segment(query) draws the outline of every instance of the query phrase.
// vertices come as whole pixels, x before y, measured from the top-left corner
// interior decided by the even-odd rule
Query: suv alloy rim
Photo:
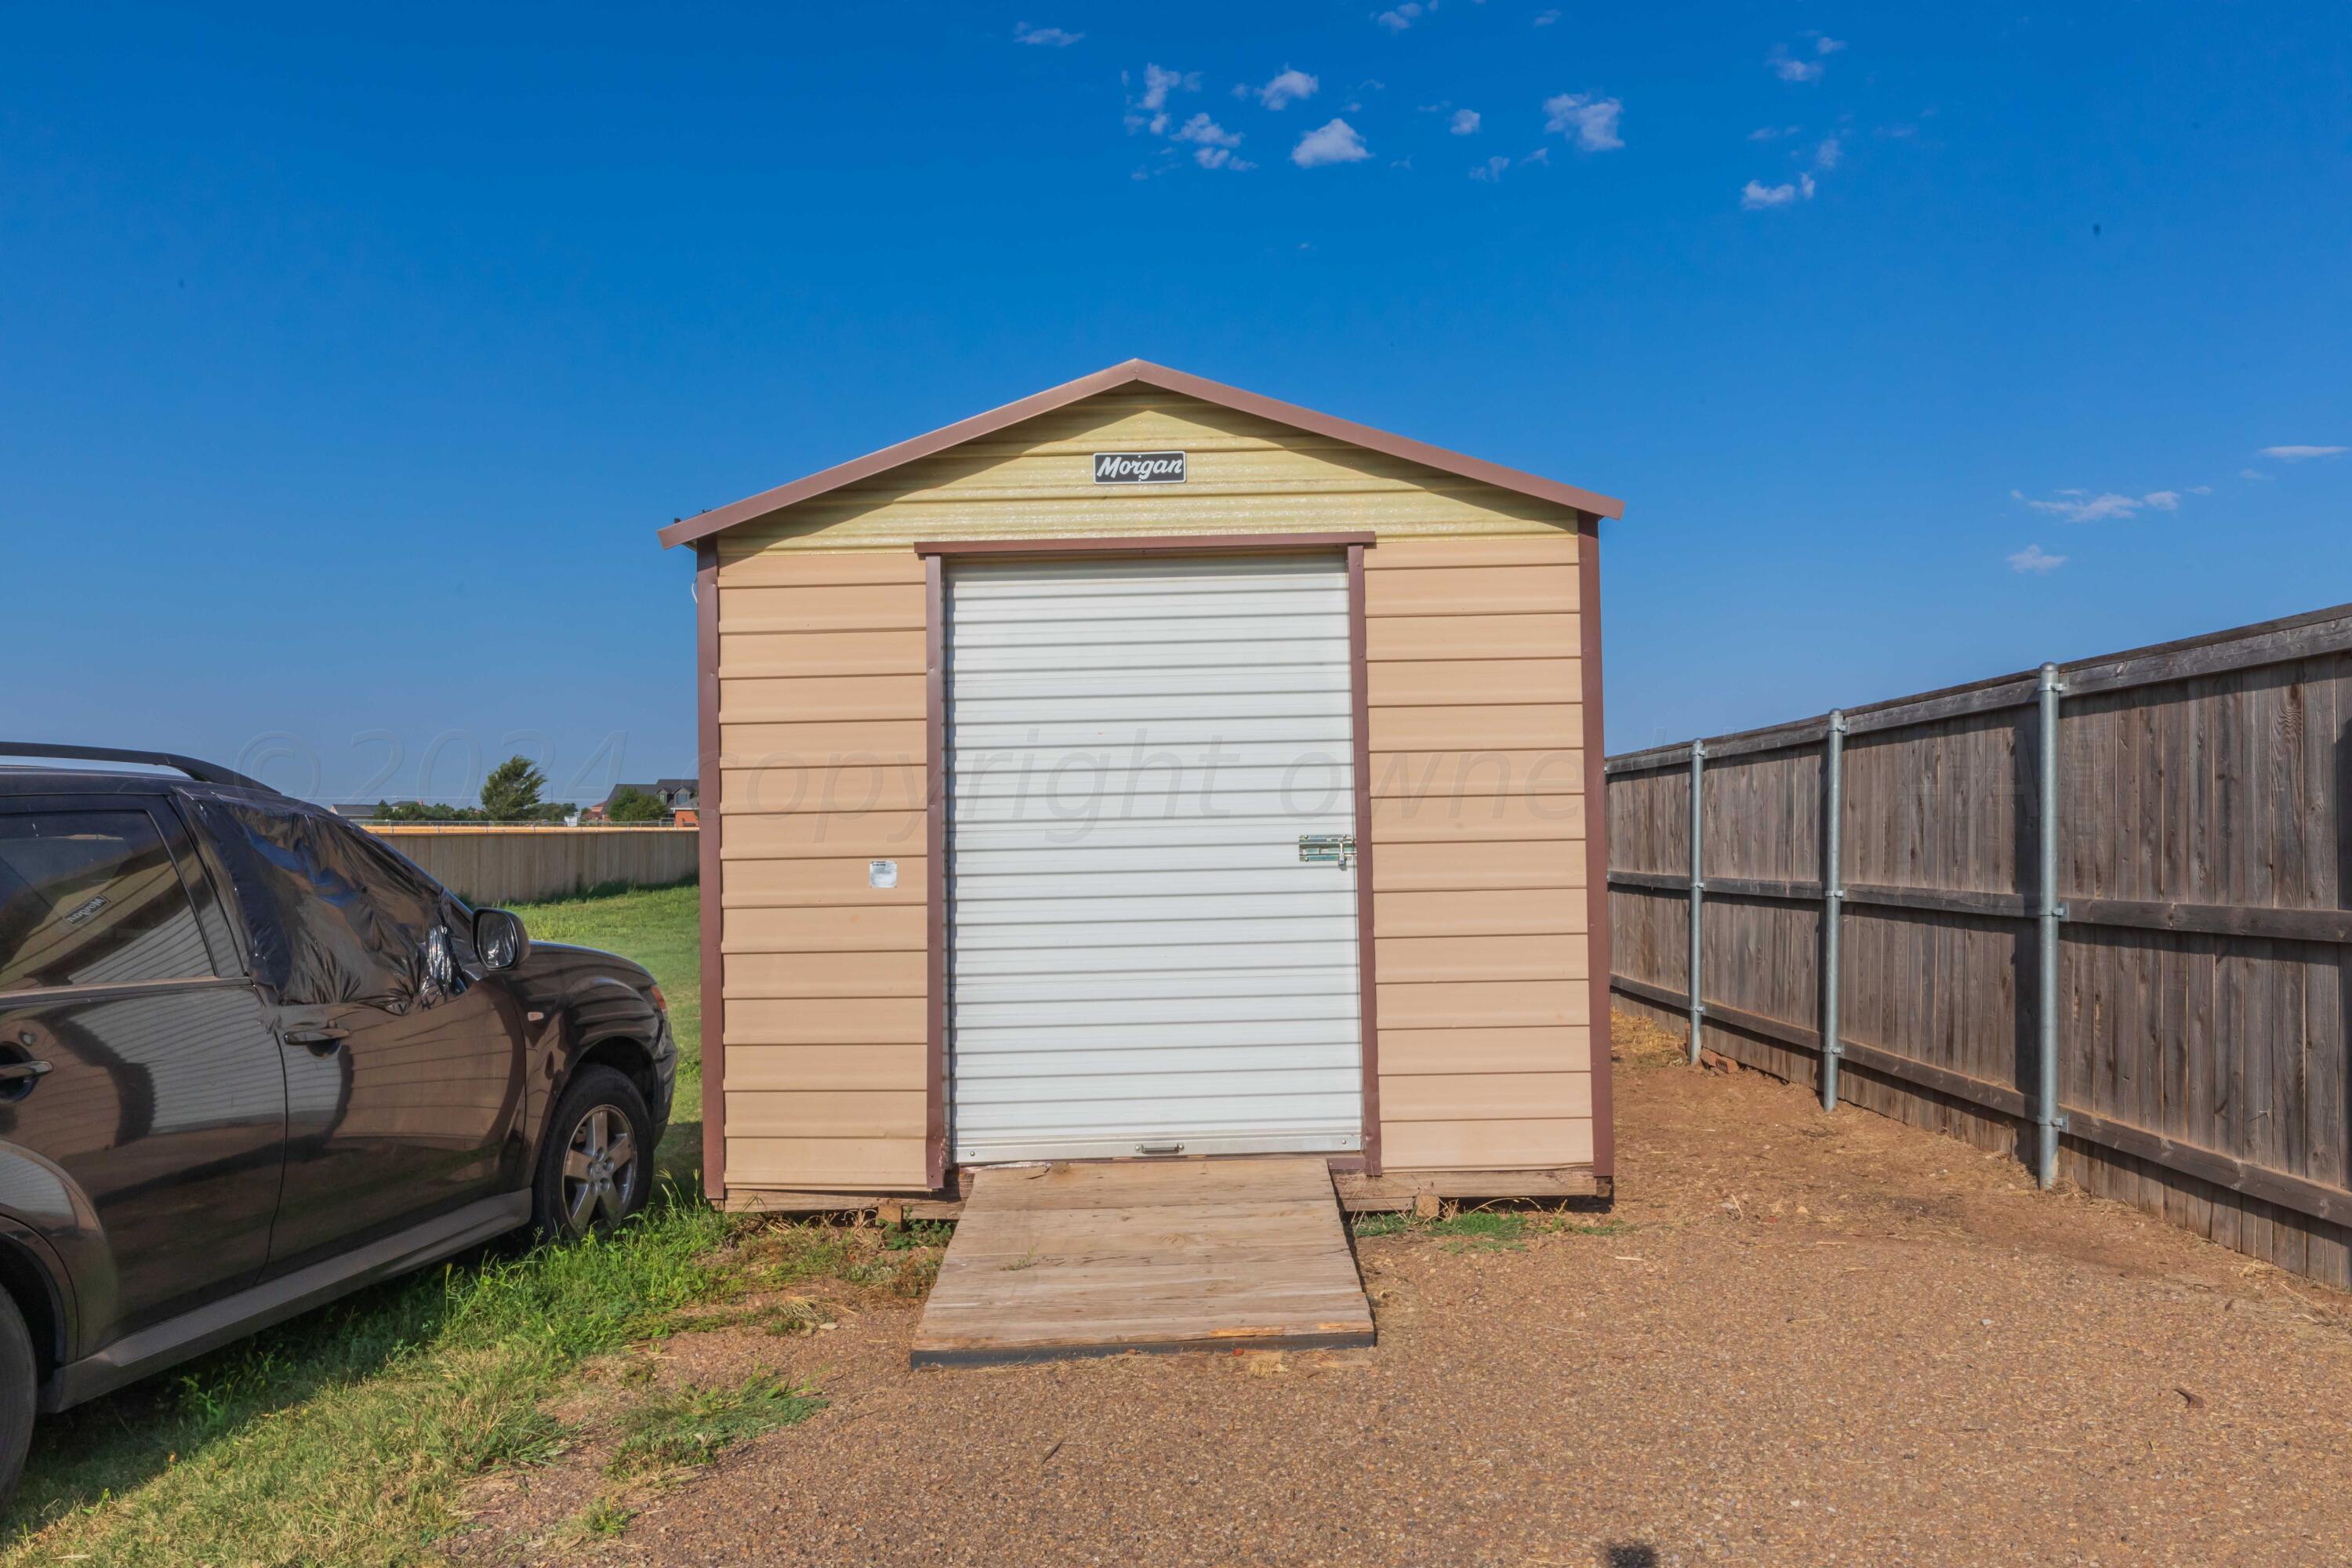
[[[637,1153],[626,1117],[616,1107],[597,1104],[582,1118],[569,1142],[563,1167],[563,1206],[567,1226],[576,1232],[586,1230],[599,1210],[609,1223],[617,1224],[624,1218],[634,1195],[638,1173]]]

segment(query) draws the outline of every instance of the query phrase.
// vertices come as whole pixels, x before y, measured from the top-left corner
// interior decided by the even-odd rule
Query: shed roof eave
[[[1334,438],[1602,518],[1622,519],[1622,500],[1147,362],[1132,359],[735,502],[677,521],[657,531],[664,548],[701,541],[730,528],[1119,386],[1140,383]]]

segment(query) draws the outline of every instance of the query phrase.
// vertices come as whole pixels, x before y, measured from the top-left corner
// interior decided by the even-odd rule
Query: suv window
[[[433,931],[444,922],[443,896],[436,885],[364,840],[359,831],[330,817],[306,811],[261,808],[230,801],[210,801],[203,807],[207,821],[233,829],[255,861],[266,910],[247,910],[249,922],[273,917],[284,935],[282,996],[289,1004],[313,1005],[362,1002],[398,1013],[440,998],[426,971],[426,949]]]
[[[214,971],[197,919],[166,844],[144,812],[115,810],[0,814],[0,992],[58,986],[211,978]]]

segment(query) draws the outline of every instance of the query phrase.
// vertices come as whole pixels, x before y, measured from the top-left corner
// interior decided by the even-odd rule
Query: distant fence
[[[1613,988],[1633,1012],[1696,1026],[1694,1044],[1819,1089],[1826,1071],[1842,1100],[2040,1162],[2044,1123],[2055,1130],[2055,1168],[2084,1185],[2278,1266],[2352,1289],[2352,1097],[2347,1097],[2352,968],[2352,605],[2326,611],[1684,745],[1650,748],[1606,763]]]
[[[447,887],[476,904],[492,905],[542,900],[608,885],[660,886],[692,879],[698,871],[698,831],[692,828],[624,826],[510,826],[464,825],[368,824],[368,827]]]

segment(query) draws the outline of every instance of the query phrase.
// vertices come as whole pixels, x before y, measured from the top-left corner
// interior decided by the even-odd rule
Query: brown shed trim
[[[1356,826],[1356,897],[1360,964],[1360,1031],[1361,1061],[1364,1173],[1370,1177],[1381,1174],[1376,967],[1368,694],[1368,633],[1364,576],[1364,543],[1350,543],[1347,554],[1352,703],[1352,756]]]
[[[1131,536],[1110,535],[1032,540],[941,541],[913,545],[916,554],[929,558],[995,555],[1056,556],[1113,554],[1151,556],[1216,552],[1233,553],[1322,550],[1370,546],[1377,542],[1371,531],[1276,534],[1203,534]]]
[[[936,554],[925,558],[926,692],[927,981],[929,996],[927,1022],[926,1108],[927,1181],[934,1192],[944,1187],[948,1161],[947,1058],[948,1016],[947,845],[944,583],[942,560]]]
[[[1138,359],[1133,359],[738,501],[674,522],[657,534],[665,547],[698,541],[738,524],[866,479],[1103,392],[1135,384],[1151,385],[1572,509],[1614,519],[1623,515],[1621,500]]]
[[[702,1004],[701,1078],[703,1165],[707,1195],[715,1202],[725,1198],[725,1016],[722,917],[723,777],[720,764],[718,553],[715,540],[698,542],[695,594],[698,654],[698,741],[699,777],[710,781],[712,808],[698,830],[699,969]]]
[[[1583,737],[1588,913],[1586,941],[1591,996],[1589,1036],[1591,1052],[1594,1174],[1603,1182],[1613,1178],[1612,1040],[1611,1010],[1611,929],[1601,614],[1599,518],[1587,514],[1580,521],[1579,545],[1579,616]]]

